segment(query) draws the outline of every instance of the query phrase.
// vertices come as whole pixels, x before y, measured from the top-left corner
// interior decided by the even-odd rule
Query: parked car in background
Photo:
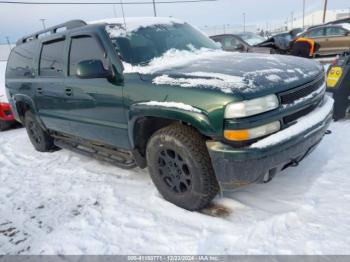
[[[329,24],[313,27],[305,31],[298,35],[298,38],[309,38],[315,40],[320,46],[318,50],[315,55],[318,56],[327,56],[340,54],[350,49],[350,24],[346,23],[340,24]]]
[[[15,124],[14,116],[12,112],[10,104],[8,102],[5,91],[5,80],[6,62],[4,61],[0,61],[0,131],[3,131],[10,128],[11,127]]]
[[[233,53],[220,50],[212,40],[187,23],[173,18],[143,18],[109,19],[88,24],[79,20],[72,21],[43,30],[20,39],[10,55],[6,73],[6,87],[17,119],[25,124],[29,138],[36,150],[44,152],[60,148],[66,148],[105,160],[125,168],[148,167],[153,182],[165,199],[188,210],[197,210],[207,206],[220,190],[228,190],[254,183],[267,183],[279,172],[302,161],[321,141],[331,121],[333,100],[325,95],[324,68],[314,61],[288,56]]]
[[[299,33],[302,32],[302,28],[297,28],[290,31],[277,34],[274,35],[270,37],[266,40],[259,44],[257,45],[260,47],[270,48],[274,50],[275,53],[282,54],[288,54],[290,50],[291,45],[291,41],[296,38]]]
[[[269,54],[273,53],[273,49],[255,46],[265,40],[266,39],[258,35],[242,33],[243,34],[226,34],[210,36],[210,38],[216,42],[220,43],[223,50],[227,51],[236,52],[260,53],[264,53]]]

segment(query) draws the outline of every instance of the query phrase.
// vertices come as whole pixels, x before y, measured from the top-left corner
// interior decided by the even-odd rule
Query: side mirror
[[[80,78],[108,78],[112,77],[112,73],[104,68],[103,64],[101,60],[85,60],[78,63],[76,71],[76,75]]]

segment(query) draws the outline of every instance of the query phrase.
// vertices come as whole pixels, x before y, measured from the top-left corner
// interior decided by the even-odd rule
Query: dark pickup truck
[[[269,182],[277,172],[295,165],[311,152],[323,137],[331,120],[333,100],[325,96],[324,70],[319,63],[300,58],[274,55],[230,53],[218,49],[213,41],[185,22],[171,18],[127,18],[100,21],[88,24],[77,19],[24,37],[18,41],[9,58],[6,73],[6,90],[16,118],[25,125],[31,142],[38,151],[46,152],[61,148],[66,148],[87,154],[125,168],[148,167],[152,180],[165,199],[188,210],[198,210],[205,206],[222,190],[232,189],[252,183]]]

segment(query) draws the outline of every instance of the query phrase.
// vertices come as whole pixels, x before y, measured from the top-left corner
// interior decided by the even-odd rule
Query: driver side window
[[[222,43],[223,49],[228,49],[232,50],[237,49],[240,43],[239,42],[237,39],[231,36],[227,36],[222,39]]]
[[[105,69],[107,70],[109,65],[108,59],[105,57],[105,53],[99,44],[96,39],[90,36],[84,36],[76,38],[72,38],[70,50],[69,61],[69,76],[76,76],[76,69],[78,64],[83,61],[88,60],[98,60],[102,61]]]

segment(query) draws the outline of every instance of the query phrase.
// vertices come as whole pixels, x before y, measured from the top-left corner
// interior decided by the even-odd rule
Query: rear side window
[[[65,42],[66,41],[62,40],[60,41],[52,42],[47,44],[43,44],[42,51],[41,50],[40,64],[39,75],[45,77],[63,77],[64,75],[64,46]]]
[[[344,36],[346,34],[346,30],[343,29],[339,27],[330,27],[326,29],[326,35],[329,36]]]
[[[100,46],[95,38],[88,36],[83,36],[85,37],[73,38],[71,43],[69,63],[69,76],[76,76],[76,69],[78,64],[83,61],[88,60],[101,60],[105,68],[108,69],[108,60],[105,56],[105,53]]]
[[[324,36],[324,28],[319,28],[321,29],[314,29],[310,31],[310,32],[305,35],[306,37],[315,38]]]
[[[15,47],[12,51],[8,60],[6,76],[10,78],[29,78],[33,77],[34,71],[33,61],[34,59],[34,54],[36,46],[35,42],[28,42],[30,43],[23,44]]]

